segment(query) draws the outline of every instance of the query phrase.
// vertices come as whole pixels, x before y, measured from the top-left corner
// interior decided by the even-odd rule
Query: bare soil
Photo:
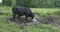
[[[39,23],[40,23],[52,25],[60,28],[60,16],[48,16],[44,18],[40,18],[36,19],[39,20],[34,24]],[[13,20],[13,18],[11,16],[7,18],[8,21],[17,23],[18,24],[21,26],[25,25],[26,23],[29,24],[29,26],[32,22],[30,18],[29,20],[28,18],[27,23],[24,17],[18,18],[20,19]]]

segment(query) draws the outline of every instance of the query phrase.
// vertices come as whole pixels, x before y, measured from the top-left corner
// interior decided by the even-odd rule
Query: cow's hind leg
[[[16,16],[15,12],[13,15],[13,20],[15,20]]]

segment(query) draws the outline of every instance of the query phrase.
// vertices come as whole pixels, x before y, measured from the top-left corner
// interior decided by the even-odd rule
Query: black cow
[[[32,13],[31,9],[24,7],[18,7],[14,6],[12,9],[13,15],[14,20],[15,18],[15,16],[18,15],[18,17],[21,16],[25,15],[27,21],[28,16],[29,18],[30,16],[32,20],[34,18],[34,14]]]

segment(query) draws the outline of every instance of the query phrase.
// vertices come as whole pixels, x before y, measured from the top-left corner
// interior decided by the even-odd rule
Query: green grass
[[[60,15],[60,9],[58,8],[32,8],[31,10],[35,13],[41,14],[39,15],[43,17],[44,17],[48,15]]]
[[[38,24],[37,28],[36,28],[32,26],[24,26],[24,29],[21,29],[21,27],[19,27],[17,23],[13,22],[10,22],[6,21],[6,18],[12,15],[11,7],[2,6],[4,7],[0,7],[0,32],[60,32],[60,29],[57,29],[57,27],[46,24]],[[48,8],[31,8],[33,12],[39,13],[41,15],[39,16],[44,16],[49,15],[47,13],[51,14],[52,15],[57,15],[53,13],[56,13],[54,12],[60,11],[60,9],[54,8],[55,9],[50,8],[52,9]]]

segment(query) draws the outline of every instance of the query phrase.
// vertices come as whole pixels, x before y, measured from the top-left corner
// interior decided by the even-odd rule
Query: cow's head
[[[35,14],[33,13],[31,17],[32,18],[32,22],[36,22],[37,20],[35,18]]]

